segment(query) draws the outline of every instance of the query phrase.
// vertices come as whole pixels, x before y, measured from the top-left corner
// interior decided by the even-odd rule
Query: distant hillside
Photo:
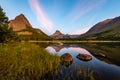
[[[103,21],[98,23],[95,25],[89,30],[88,31],[86,34],[88,33],[89,34],[96,33],[96,32],[101,30],[106,27],[103,25],[106,25],[109,21],[110,23],[111,19],[107,19]]]
[[[82,35],[81,36],[80,38],[83,39],[91,39],[106,40],[120,40],[120,16],[112,19],[108,19],[98,23],[92,27],[89,31]]]
[[[59,31],[60,30],[55,30],[57,31],[51,35],[52,38],[57,39],[74,39],[78,37],[78,35],[74,35],[64,34]]]
[[[52,38],[57,39],[62,39],[66,36],[58,30],[56,30],[56,32],[51,35]]]
[[[21,36],[21,39],[26,40],[51,40],[51,38],[40,30],[40,29],[33,28],[32,26],[27,19],[23,14],[21,14],[17,16],[14,20],[10,20],[8,25],[13,28],[13,32],[14,31],[19,35]]]

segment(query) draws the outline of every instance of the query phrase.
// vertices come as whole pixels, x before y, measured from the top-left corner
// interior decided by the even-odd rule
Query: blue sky
[[[10,20],[15,18],[17,15],[21,14],[21,13],[25,15],[30,22],[34,28],[38,28],[45,32],[45,33],[49,35],[53,33],[57,30],[59,30],[65,34],[81,34],[85,32],[89,29],[94,25],[99,22],[108,18],[113,18],[119,16],[120,16],[120,0],[0,0],[0,4],[6,14],[9,18]]]

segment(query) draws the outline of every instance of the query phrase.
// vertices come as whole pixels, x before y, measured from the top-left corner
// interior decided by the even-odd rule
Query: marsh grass
[[[30,43],[15,43],[11,44],[12,43],[8,44],[0,44],[0,79],[5,80],[25,80],[40,79],[44,79],[48,73],[51,75],[57,74],[59,71],[60,62],[60,58],[56,55],[51,55],[46,51],[38,45]]]
[[[93,73],[95,72],[88,69],[90,68],[85,69],[87,70],[80,70],[82,69],[78,70],[77,75],[78,80],[95,80],[94,75]]]

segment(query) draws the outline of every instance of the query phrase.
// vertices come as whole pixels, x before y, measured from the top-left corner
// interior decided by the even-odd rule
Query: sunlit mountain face
[[[49,35],[53,34],[56,30],[60,30],[63,34],[75,34],[73,35],[79,34],[79,35],[84,33],[90,29],[91,27],[97,23],[106,19],[110,19],[119,16],[120,12],[119,8],[120,6],[120,2],[117,0],[118,1],[110,0],[98,0],[100,1],[94,0],[90,0],[92,1],[86,0],[26,0],[21,2],[20,0],[17,1],[13,0],[10,1],[6,0],[1,0],[0,3],[0,4],[3,8],[10,20],[14,18],[21,13],[25,15],[30,22],[34,28],[38,28]]]

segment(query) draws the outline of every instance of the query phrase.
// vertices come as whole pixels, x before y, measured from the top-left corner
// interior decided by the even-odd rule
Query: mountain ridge
[[[113,19],[107,19],[105,20],[100,22],[96,24],[86,32],[89,33],[93,31],[93,30],[96,31],[97,31],[103,27],[100,27],[106,24],[112,20]]]
[[[17,16],[16,15],[15,19],[9,21],[8,25],[10,25],[8,26],[14,29],[12,30],[22,37],[22,39],[27,40],[48,40],[46,39],[50,40],[51,38],[46,34],[44,32],[37,28],[33,28],[29,21],[24,15],[25,14],[21,14]]]
[[[86,39],[84,38],[89,39],[103,39],[104,40],[105,39],[110,40],[108,39],[112,40],[116,40],[114,39],[119,40],[120,40],[120,16],[116,17],[112,19],[108,19],[100,22],[96,24],[88,30],[89,31],[84,34],[80,36],[82,37],[79,38],[83,38]]]
[[[99,22],[93,26],[85,33],[81,35],[75,35],[77,36],[74,35],[64,34],[57,30],[54,34],[53,32],[53,35],[51,35],[52,38],[57,39],[77,39],[84,40],[88,39],[97,40],[120,40],[120,16],[113,18],[104,20],[100,22]]]
[[[79,37],[79,35],[75,35],[65,34],[62,33],[58,30],[57,30],[51,35],[49,36],[55,39],[74,39],[78,37]]]
[[[97,39],[95,40],[99,39],[97,40],[102,39],[113,39],[111,38],[115,39],[120,40],[120,16],[110,19],[107,19],[100,22],[96,24],[92,27],[85,33],[81,35],[74,35],[64,34],[58,30],[56,30],[56,32],[49,36],[47,35],[42,31],[40,29],[34,28],[32,26],[29,22],[29,20],[22,14],[21,14],[17,16],[16,15],[15,19],[9,21],[8,25],[13,28],[13,32],[14,31],[19,35],[20,35],[26,39],[26,37],[30,39],[31,41],[31,39],[40,40],[49,39],[47,40],[56,39],[68,39],[66,40],[73,39]]]

